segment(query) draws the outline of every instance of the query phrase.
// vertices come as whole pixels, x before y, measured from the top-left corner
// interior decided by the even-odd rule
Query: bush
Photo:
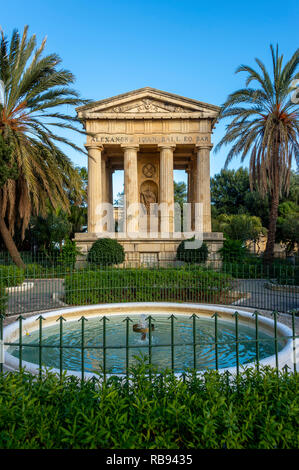
[[[59,264],[64,267],[73,269],[75,265],[77,257],[80,253],[76,246],[76,243],[71,241],[72,240],[66,240],[59,255],[58,260]]]
[[[0,286],[0,314],[1,314],[5,315],[7,307],[8,297],[8,293],[7,295],[6,288],[1,286]]]
[[[116,241],[118,240],[107,238],[101,238],[94,242],[90,250],[89,251],[87,259],[89,263],[100,265],[109,265],[118,264],[122,263],[125,259],[125,253],[123,248],[121,244]]]
[[[282,265],[278,271],[277,269],[277,275],[276,277],[278,284],[285,285],[294,285],[299,286],[299,266],[283,265]]]
[[[8,294],[5,290],[9,287],[13,287],[22,284],[25,278],[24,271],[21,269],[13,265],[7,265],[9,266],[3,265],[5,266],[0,266],[0,314],[5,314],[7,306],[8,298]]]
[[[180,261],[188,262],[189,263],[205,263],[207,260],[209,252],[207,244],[204,241],[202,244],[199,248],[193,248],[189,249],[185,247],[185,242],[188,242],[195,241],[195,240],[194,236],[193,238],[183,241],[180,243],[177,249],[176,259]]]
[[[39,278],[43,278],[45,274],[47,271],[47,269],[43,266],[37,263],[29,263],[31,264],[27,264],[26,267],[25,274],[26,272],[26,277],[31,279],[31,278],[35,279]]]
[[[223,247],[219,250],[221,257],[224,262],[242,262],[246,257],[249,253],[248,249],[244,246],[243,247],[243,242],[239,240],[233,240],[229,238],[225,239],[223,243]]]
[[[71,449],[75,448],[90,449],[220,449],[226,448],[256,449],[298,448],[298,374],[278,373],[274,370],[262,368],[258,371],[247,368],[238,378],[211,371],[197,377],[189,373],[184,382],[166,371],[163,375],[151,374],[151,381],[148,377],[150,369],[142,362],[132,372],[132,377],[128,384],[116,377],[108,379],[106,383],[97,380],[81,383],[76,377],[59,377],[49,373],[40,380],[27,373],[0,375],[0,449],[7,449]]]
[[[276,259],[270,264],[265,264],[262,259],[264,258],[248,255],[241,261],[227,261],[222,263],[222,272],[223,272],[236,278],[243,279],[275,279],[280,284],[299,285],[299,266],[294,266],[287,261],[282,259]]]
[[[0,266],[0,286],[5,287],[11,287],[19,285],[23,283],[25,278],[25,275],[23,270],[13,265],[9,265],[7,266]]]
[[[179,268],[161,268],[157,269],[141,268],[135,268],[121,269],[109,268],[72,273],[65,278],[65,303],[72,305],[93,304],[109,302],[160,301],[193,301],[218,302],[225,301],[224,297],[231,285],[231,277],[224,274],[202,268],[197,265]]]

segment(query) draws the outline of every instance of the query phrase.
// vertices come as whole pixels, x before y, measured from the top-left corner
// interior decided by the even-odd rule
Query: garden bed
[[[121,302],[170,301],[222,303],[224,298],[229,301],[236,296],[231,294],[232,282],[231,276],[197,267],[190,269],[181,268],[147,269],[138,268],[122,269],[110,268],[78,272],[65,276],[65,296],[64,301],[69,305],[89,305],[101,303]]]
[[[133,371],[129,384],[114,377],[105,383],[96,380],[81,383],[77,378],[62,378],[49,374],[40,380],[26,373],[0,375],[0,448],[55,449],[81,448],[86,449],[181,449],[207,448],[220,449],[226,448],[249,449],[260,448],[265,449],[298,448],[297,424],[298,420],[298,374],[278,373],[273,369],[248,370],[235,377],[211,371],[196,378],[191,374],[186,376],[185,381],[177,379],[171,374],[148,376],[149,370],[143,362]]]

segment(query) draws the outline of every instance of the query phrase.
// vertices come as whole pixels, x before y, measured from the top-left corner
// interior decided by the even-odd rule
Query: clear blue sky
[[[63,66],[71,70],[76,77],[76,87],[84,98],[98,100],[145,86],[149,86],[218,105],[222,104],[228,94],[244,84],[242,74],[234,75],[235,69],[242,63],[253,65],[256,56],[270,66],[269,45],[278,43],[281,51],[288,59],[298,46],[299,14],[299,0],[278,1],[274,0],[229,1],[157,0],[138,1],[66,0],[15,0],[1,4],[0,25],[9,37],[14,27],[22,30],[25,24],[29,24],[31,33],[36,33],[39,41],[46,35],[48,39],[46,51],[58,53],[63,58]],[[224,164],[226,154],[225,149],[220,153],[211,155],[211,175],[220,171]],[[86,166],[86,157],[68,149],[69,155],[76,165]],[[224,124],[220,123],[214,133],[213,142],[217,143],[224,133]],[[84,137],[72,135],[77,143],[83,144]],[[235,160],[231,168],[240,166],[239,160]],[[121,186],[121,179],[117,177],[114,184]],[[175,178],[182,179],[178,173]]]

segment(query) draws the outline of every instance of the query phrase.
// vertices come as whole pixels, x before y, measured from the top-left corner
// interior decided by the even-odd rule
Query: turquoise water
[[[126,345],[126,325],[124,321],[126,315],[112,315],[106,323],[106,371],[113,373],[124,373],[126,365],[126,350],[115,348]],[[174,321],[174,343],[179,345],[174,348],[174,368],[177,373],[194,366],[193,332],[193,321],[187,316],[178,316]],[[198,370],[210,368],[215,368],[215,324],[213,319],[199,317],[196,321],[196,361]],[[98,318],[90,318],[85,324],[84,354],[85,372],[100,372],[103,365],[103,350],[94,348],[103,345],[103,322]],[[153,323],[155,328],[152,334],[152,363],[157,366],[160,370],[171,367],[171,347],[166,345],[171,343],[170,314],[154,317]],[[63,349],[63,369],[75,371],[81,371],[81,322],[75,321],[63,322],[63,346],[73,346]],[[235,324],[231,322],[218,319],[218,361],[219,367],[228,367],[236,365]],[[42,364],[50,368],[59,368],[60,360],[59,340],[59,324],[44,328],[42,332],[42,346],[50,346],[42,348]],[[256,356],[255,333],[254,329],[239,323],[239,360],[241,365],[254,361]],[[149,343],[148,334],[145,340],[141,340],[141,334],[133,332],[132,325],[138,322],[140,315],[130,315],[131,320],[129,334],[129,365],[133,365],[137,360],[135,356],[149,355]],[[39,348],[30,345],[39,345],[39,330],[23,336],[22,360],[39,364]],[[259,354],[261,360],[275,353],[273,336],[259,332]],[[13,355],[19,358],[19,347],[11,346],[7,351]],[[278,343],[278,349],[282,350],[283,344]]]

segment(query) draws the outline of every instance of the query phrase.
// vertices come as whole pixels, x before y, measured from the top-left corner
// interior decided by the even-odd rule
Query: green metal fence
[[[0,253],[0,312],[10,315],[41,311],[74,305],[91,305],[96,303],[166,301],[204,303],[241,306],[273,311],[286,312],[299,309],[299,265],[292,265],[282,260],[277,260],[270,265],[264,265],[259,257],[251,257],[245,262],[234,260],[222,262],[218,259],[201,264],[154,257],[142,264],[139,257],[132,255],[121,265],[106,264],[105,260],[95,259],[90,262],[76,262],[75,258],[67,259],[57,255],[46,256],[41,254],[34,256],[30,254],[22,255],[27,265],[24,270],[16,269],[7,254]]]
[[[216,311],[212,316],[214,323],[214,337],[212,342],[204,340],[199,342],[197,338],[197,322],[198,316],[194,314],[190,317],[192,321],[192,341],[180,342],[175,341],[174,328],[176,319],[175,315],[170,315],[168,319],[169,325],[169,342],[158,344],[152,341],[155,321],[155,316],[147,316],[147,329],[148,341],[141,345],[131,344],[130,340],[132,325],[132,318],[126,317],[123,321],[124,327],[121,334],[125,337],[125,345],[109,345],[107,327],[108,317],[104,316],[98,320],[102,325],[102,334],[98,337],[97,344],[90,345],[86,344],[85,329],[88,319],[83,316],[78,320],[79,326],[79,341],[75,344],[65,342],[64,327],[65,318],[61,315],[56,320],[59,326],[58,342],[51,344],[44,344],[43,316],[39,316],[36,321],[38,322],[38,340],[34,342],[24,342],[24,318],[21,314],[17,319],[19,323],[18,338],[15,342],[4,342],[4,347],[18,348],[19,371],[23,369],[24,361],[23,354],[26,348],[33,348],[38,350],[38,359],[37,364],[40,377],[45,366],[43,358],[43,354],[46,349],[54,350],[54,348],[59,350],[59,374],[61,379],[66,368],[63,364],[65,352],[74,349],[79,350],[81,359],[79,372],[83,381],[85,379],[86,367],[85,369],[86,352],[91,349],[102,351],[102,361],[97,364],[105,381],[108,374],[117,374],[107,368],[107,355],[110,350],[125,350],[125,368],[123,375],[129,378],[130,372],[130,351],[142,349],[147,358],[149,365],[153,364],[153,350],[158,347],[168,349],[170,353],[170,363],[168,369],[174,372],[176,371],[175,356],[175,350],[179,347],[191,347],[193,352],[191,356],[193,360],[192,365],[188,372],[194,372],[198,370],[198,348],[204,346],[212,346],[214,350],[214,368],[219,371],[222,347],[229,344],[234,347],[234,360],[232,366],[236,368],[237,376],[240,372],[241,366],[239,350],[241,346],[250,342],[255,345],[255,356],[253,361],[258,369],[260,365],[260,341],[271,341],[274,345],[275,365],[278,373],[279,365],[279,351],[278,344],[282,337],[278,332],[278,312],[274,311],[272,317],[274,322],[273,337],[261,339],[259,325],[260,313],[256,310],[253,314],[255,329],[255,337],[250,339],[241,339],[239,333],[240,315],[237,310],[232,316],[234,320],[234,338],[228,341],[222,341],[219,337],[219,320],[222,314]],[[296,343],[298,339],[295,327],[295,312],[291,312],[292,332],[291,336],[283,336],[283,340],[292,340],[292,356],[289,361],[293,363],[293,373],[297,372],[296,364],[297,356]],[[0,338],[3,339],[4,317],[1,313],[0,318]],[[0,372],[4,371],[2,362],[0,363]],[[285,366],[286,371],[290,368]]]

